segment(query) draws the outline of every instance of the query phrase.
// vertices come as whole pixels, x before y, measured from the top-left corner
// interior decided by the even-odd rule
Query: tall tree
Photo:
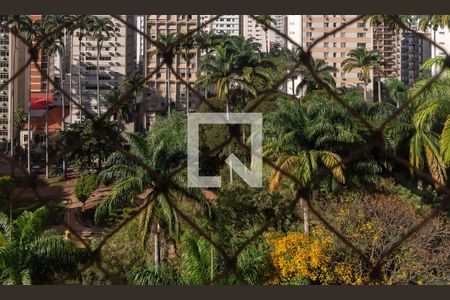
[[[31,18],[25,15],[14,15],[10,16],[9,20],[15,28],[14,30],[21,33],[24,37],[27,43],[31,44],[36,41],[37,32],[36,30],[38,29],[35,23],[31,19]],[[30,90],[29,101],[28,106],[27,127],[27,169],[30,174],[31,172],[31,88]]]
[[[165,60],[165,72],[166,88],[165,92],[166,102],[168,106],[168,113],[170,116],[172,103],[171,96],[171,72],[170,68],[177,53],[177,50],[179,46],[179,41],[176,34],[171,33],[166,33],[158,36],[156,41],[153,42],[158,45],[152,48],[151,55],[156,55],[161,59]]]
[[[171,194],[179,195],[176,191],[170,188],[165,194],[160,191],[156,194],[152,193],[158,180],[151,177],[146,169],[135,163],[120,153],[116,152],[107,159],[107,168],[101,172],[100,179],[104,182],[114,182],[110,194],[96,207],[95,219],[99,220],[108,216],[115,210],[129,206],[140,197],[144,198],[144,204],[148,207],[140,214],[140,229],[143,245],[146,246],[150,236],[153,236],[155,272],[160,272],[160,235],[163,230],[169,235],[177,237],[180,225],[176,211],[169,205]],[[128,134],[127,139],[130,145],[130,152],[155,171],[157,175],[164,176],[169,175],[173,170],[180,166],[180,162],[185,159],[187,143],[186,138],[186,117],[178,113],[172,113],[169,117],[159,120],[146,138],[133,134]],[[179,174],[171,179],[172,183],[183,186],[185,181],[184,175]],[[197,195],[199,200],[203,200],[196,190],[191,192]]]
[[[191,61],[196,55],[196,48],[197,46],[195,38],[191,37],[183,37],[183,33],[178,36],[183,39],[179,46],[178,50],[181,56],[185,62],[186,67],[185,68],[185,80],[188,85],[190,80],[190,75]],[[186,87],[186,113],[188,114],[189,113],[190,105],[189,98],[190,100],[190,91],[187,85]]]
[[[275,19],[273,18],[269,15],[256,15],[255,18],[257,22],[257,26],[256,24],[257,28],[258,26],[262,28],[265,34],[265,47],[266,53],[269,53],[269,49],[268,32],[271,25],[275,24]]]
[[[141,131],[143,130],[140,115],[141,108],[138,108],[137,99],[138,92],[148,87],[147,83],[144,82],[144,77],[142,73],[138,72],[135,72],[130,74],[124,79],[123,84],[126,90],[131,90],[133,95],[133,99],[134,103],[133,108],[135,127],[135,131]]]
[[[100,94],[100,85],[99,78],[100,74],[99,65],[99,61],[101,58],[101,54],[103,43],[109,39],[115,32],[113,23],[109,17],[93,17],[89,25],[90,31],[97,44],[96,47],[97,52],[96,59],[96,63],[97,97],[97,114],[99,118],[101,114],[101,106],[102,106]]]
[[[78,60],[78,87],[79,105],[84,108],[83,101],[83,94],[82,77],[81,79],[82,73],[81,51],[82,43],[83,39],[90,34],[91,28],[91,24],[93,23],[94,17],[92,16],[84,16],[79,18],[74,22],[74,26],[73,30],[77,30],[76,34],[78,41],[78,51],[79,55]],[[83,120],[83,113],[80,109],[80,119]]]
[[[86,253],[76,247],[68,241],[63,240],[61,236],[50,231],[44,231],[49,218],[49,214],[46,208],[42,207],[33,212],[25,211],[20,215],[11,223],[8,216],[0,212],[0,283],[10,285],[47,284],[61,276],[70,274],[75,271],[78,265],[86,261],[87,257]]]
[[[274,169],[269,180],[269,191],[276,191],[281,190],[286,172],[296,177],[300,184],[292,181],[291,186],[294,193],[299,189],[304,187],[312,178],[317,173],[321,166],[328,168],[333,176],[340,182],[345,182],[343,166],[337,165],[342,162],[341,158],[337,153],[321,148],[317,147],[313,144],[307,142],[308,138],[304,128],[307,128],[308,121],[305,108],[298,101],[285,101],[279,103],[279,110],[269,115],[266,121],[268,125],[266,135],[268,138],[265,148],[264,155],[270,157],[275,157],[278,169]],[[309,209],[306,197],[310,197],[310,194],[300,195],[300,204],[302,208],[304,226],[304,230],[307,235],[310,231],[309,214]]]
[[[370,81],[370,69],[379,69],[382,60],[382,56],[380,54],[377,50],[368,50],[364,48],[356,48],[358,49],[351,50],[348,55],[349,57],[345,59],[342,63],[344,71],[349,72],[355,69],[359,69],[362,71],[362,75],[360,79],[364,85],[364,99],[367,100],[367,88]]]
[[[43,18],[38,24],[39,28],[39,35],[38,37],[43,56],[46,64],[45,71],[46,76],[45,105],[45,154],[46,160],[45,177],[48,178],[49,176],[49,138],[48,117],[49,109],[48,98],[50,90],[50,66],[53,60],[53,56],[57,53],[60,52],[64,45],[60,37],[60,31],[55,32],[55,28],[60,24],[55,23],[53,16],[49,15]]]
[[[110,107],[114,105],[119,101],[121,102],[117,105],[112,114],[115,121],[118,121],[121,126],[132,121],[134,113],[133,103],[131,102],[132,98],[126,99],[123,100],[124,95],[120,89],[113,89],[106,95],[105,100],[105,104]]]
[[[313,68],[315,74],[323,81],[331,87],[335,89],[336,83],[332,74],[338,70],[334,67],[327,64],[324,60],[312,58],[311,64]],[[305,87],[306,89],[306,94],[316,90],[320,89],[320,85],[305,66],[302,66],[299,71],[302,78],[296,89],[296,93],[298,96]]]

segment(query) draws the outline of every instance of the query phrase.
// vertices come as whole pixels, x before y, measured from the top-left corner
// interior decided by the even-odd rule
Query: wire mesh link
[[[370,133],[367,144],[352,151],[337,164],[330,168],[322,168],[304,184],[296,176],[286,171],[267,157],[262,157],[264,164],[280,173],[298,186],[295,197],[288,202],[278,213],[269,219],[231,253],[225,249],[217,240],[179,207],[177,198],[181,196],[191,200],[198,200],[189,190],[173,181],[174,177],[188,168],[187,161],[167,175],[163,177],[144,161],[117,143],[110,139],[105,123],[124,101],[131,101],[132,95],[163,67],[169,68],[176,79],[198,98],[199,103],[207,105],[209,109],[216,112],[221,111],[177,72],[173,65],[174,49],[222,16],[217,15],[195,29],[179,36],[174,44],[166,47],[130,22],[117,15],[110,15],[132,31],[143,37],[162,56],[162,61],[134,87],[126,88],[119,100],[112,105],[99,117],[94,116],[57,82],[49,75],[39,62],[40,45],[46,39],[67,29],[77,30],[76,23],[85,16],[73,16],[37,40],[26,40],[14,26],[12,21],[4,23],[0,26],[27,45],[30,58],[4,83],[0,85],[0,90],[13,83],[32,64],[49,83],[71,104],[78,108],[86,118],[92,121],[95,129],[90,137],[80,140],[68,149],[64,149],[49,160],[48,164],[54,164],[70,152],[78,149],[84,145],[89,138],[95,137],[100,139],[103,143],[143,169],[155,183],[148,187],[143,204],[133,209],[129,216],[107,233],[95,248],[72,226],[63,218],[62,225],[83,244],[90,256],[89,261],[75,272],[54,283],[63,283],[80,273],[95,265],[112,284],[123,284],[127,280],[118,277],[103,263],[101,251],[105,244],[128,224],[146,210],[151,204],[151,199],[163,194],[170,205],[184,223],[213,246],[225,262],[225,271],[216,275],[211,281],[206,283],[213,284],[230,275],[236,276],[240,283],[246,283],[239,272],[237,262],[241,253],[276,222],[285,218],[295,210],[300,198],[304,198],[310,210],[324,226],[328,230],[339,239],[364,262],[372,268],[370,283],[374,282],[383,283],[383,260],[420,230],[450,204],[450,190],[423,171],[415,168],[416,177],[436,186],[436,190],[444,197],[442,203],[425,216],[420,222],[405,230],[397,240],[381,254],[380,258],[374,262],[345,235],[329,221],[309,197],[304,196],[323,176],[329,174],[332,169],[347,165],[364,155],[376,149],[394,161],[408,168],[412,168],[411,164],[385,147],[383,130],[392,122],[416,99],[435,83],[450,66],[449,56],[441,46],[424,34],[405,26],[397,16],[387,16],[388,20],[403,30],[407,30],[423,40],[427,41],[445,53],[446,57],[444,68],[430,79],[424,86],[411,96],[383,122],[379,128],[375,128],[363,115],[353,108],[314,71],[312,56],[314,49],[320,42],[344,29],[348,26],[364,19],[365,16],[358,16],[316,39],[307,49],[270,24],[262,23],[260,19],[253,15],[249,17],[272,32],[277,34],[300,50],[301,54],[298,61],[288,69],[281,78],[244,108],[243,112],[255,112],[260,105],[275,95],[300,66],[304,66],[322,89],[326,91],[332,100],[347,110],[358,123],[365,127]],[[24,186],[17,190],[1,210],[4,211],[14,203],[30,188],[39,202],[47,208],[52,216],[56,218],[57,213],[52,205],[37,189],[37,176],[22,167],[19,161],[0,152],[0,159],[4,160],[24,174],[26,179]],[[238,138],[232,136],[200,156],[199,162],[203,162],[212,155],[235,142],[242,149],[253,154],[250,148]]]

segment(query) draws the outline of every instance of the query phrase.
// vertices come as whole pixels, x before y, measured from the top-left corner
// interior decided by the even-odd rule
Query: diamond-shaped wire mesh
[[[92,134],[104,143],[127,158],[146,171],[155,184],[146,196],[146,201],[130,213],[126,219],[103,236],[101,240],[95,247],[81,236],[73,226],[64,219],[62,223],[84,246],[90,254],[89,263],[83,266],[80,272],[95,264],[112,283],[124,283],[123,278],[119,278],[105,266],[102,260],[101,249],[109,240],[150,205],[152,197],[162,194],[169,200],[169,204],[176,212],[181,220],[195,232],[207,240],[224,259],[226,271],[214,277],[212,281],[204,284],[213,283],[232,273],[243,283],[245,283],[237,271],[237,261],[240,254],[253,242],[276,222],[284,218],[295,209],[301,197],[310,190],[311,186],[336,167],[347,165],[364,155],[375,150],[384,155],[390,160],[411,169],[410,163],[388,149],[384,143],[384,129],[393,121],[418,97],[441,76],[445,69],[449,67],[449,61],[447,53],[445,66],[440,73],[433,76],[426,85],[412,95],[389,117],[384,121],[380,127],[376,128],[357,111],[353,108],[314,71],[311,58],[315,47],[326,38],[341,31],[348,26],[362,20],[365,16],[359,16],[330,31],[318,38],[306,49],[288,36],[269,24],[262,24],[302,51],[297,63],[289,68],[285,75],[266,92],[255,99],[245,108],[244,112],[255,112],[261,104],[270,99],[300,66],[304,66],[321,88],[327,92],[331,99],[346,109],[361,125],[366,127],[369,135],[367,144],[360,148],[354,150],[337,165],[322,169],[306,182],[300,182],[298,178],[282,169],[275,162],[263,156],[264,164],[280,172],[299,187],[296,196],[292,199],[275,215],[268,220],[245,241],[231,253],[221,245],[211,233],[207,232],[179,207],[176,197],[182,196],[188,198],[195,197],[189,190],[172,181],[172,178],[187,168],[186,164],[166,176],[162,176],[138,157],[110,139],[104,123],[124,101],[128,101],[138,87],[128,88],[118,101],[99,117],[93,115],[47,74],[38,61],[41,43],[53,34],[68,28],[74,29],[77,20],[84,16],[72,16],[65,22],[47,34],[31,42],[16,30],[13,23],[5,23],[1,26],[26,44],[31,58],[23,64],[11,78],[1,84],[1,88],[8,86],[32,63],[44,78],[75,107],[81,110],[86,118],[92,121],[95,129]],[[415,169],[417,176],[425,182],[435,186],[444,199],[439,206],[433,209],[419,222],[406,230],[374,261],[365,254],[343,233],[329,222],[321,210],[306,197],[306,205],[325,228],[337,237],[372,269],[370,283],[374,282],[383,283],[383,265],[387,257],[440,213],[450,203],[450,191],[448,187],[439,183],[422,170]],[[174,48],[167,48],[118,15],[111,15],[142,37],[161,53],[162,61],[150,74],[141,80],[140,86],[144,86],[150,78],[166,65],[181,83],[187,87],[191,93],[200,99],[200,104],[207,104],[214,112],[219,110],[173,68]],[[12,165],[27,176],[24,184],[1,210],[5,211],[24,193],[31,190],[39,200],[56,217],[56,212],[51,203],[39,192],[36,174],[29,174],[16,159],[0,152],[0,158]],[[386,16],[392,26],[396,26],[402,30],[409,30],[421,39],[428,42],[445,52],[441,46],[422,33],[406,27],[397,16]],[[70,152],[82,147],[86,140],[80,140],[78,143],[52,157],[48,163],[53,164]],[[241,140],[231,136],[212,151],[211,153],[224,148],[234,142],[247,151],[252,151]],[[176,45],[189,39],[220,16],[216,16],[197,28],[178,38]],[[57,282],[62,284],[72,276],[68,276]],[[260,24],[262,20],[254,16],[249,16]],[[208,154],[200,159],[206,159]]]

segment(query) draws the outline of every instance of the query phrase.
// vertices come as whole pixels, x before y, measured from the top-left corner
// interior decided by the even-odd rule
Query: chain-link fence
[[[95,264],[112,283],[124,283],[123,279],[110,272],[102,262],[101,250],[108,240],[121,230],[147,208],[156,195],[161,194],[165,195],[170,205],[186,225],[209,242],[222,257],[226,265],[226,272],[216,275],[212,283],[233,272],[238,278],[237,263],[239,255],[253,242],[278,221],[283,219],[295,209],[300,198],[304,198],[309,209],[322,224],[328,230],[338,238],[371,268],[371,282],[383,282],[383,265],[386,258],[446,208],[450,201],[450,189],[446,185],[436,181],[426,172],[416,168],[414,171],[421,180],[436,187],[437,192],[443,197],[443,201],[424,216],[422,220],[410,228],[406,228],[402,234],[386,248],[375,262],[364,253],[343,233],[332,225],[309,197],[301,197],[310,191],[310,187],[335,168],[348,165],[359,158],[374,151],[384,155],[391,161],[408,168],[415,167],[386,147],[385,142],[384,129],[406,109],[450,67],[450,61],[447,53],[443,69],[399,106],[397,110],[384,121],[377,129],[354,108],[334,89],[317,74],[312,63],[312,53],[319,43],[348,26],[362,20],[364,16],[356,17],[317,38],[306,48],[270,24],[265,23],[256,16],[249,16],[254,20],[280,36],[290,44],[301,50],[298,61],[287,70],[282,78],[273,84],[269,90],[258,96],[241,112],[254,112],[262,104],[278,92],[300,66],[306,68],[317,83],[334,101],[346,109],[368,132],[367,144],[352,151],[337,164],[329,168],[324,168],[312,176],[306,183],[301,181],[295,176],[286,172],[275,162],[263,156],[263,163],[280,172],[299,187],[295,197],[288,202],[278,213],[270,218],[231,254],[218,243],[211,233],[207,232],[179,207],[172,191],[187,198],[195,197],[188,189],[174,182],[172,178],[187,169],[187,162],[167,176],[162,176],[141,159],[110,139],[108,131],[104,124],[124,100],[129,102],[138,87],[126,89],[125,93],[99,118],[88,111],[50,76],[38,63],[41,44],[51,35],[69,28],[73,30],[77,20],[85,16],[71,16],[65,22],[46,34],[31,42],[18,32],[13,22],[6,22],[1,25],[28,46],[30,58],[24,65],[18,68],[17,72],[5,82],[1,84],[1,88],[8,86],[31,64],[35,65],[44,79],[49,81],[60,94],[75,107],[82,111],[84,116],[92,122],[94,130],[92,134],[103,143],[118,152],[138,166],[146,171],[155,184],[149,187],[145,202],[130,213],[129,217],[103,236],[101,241],[94,247],[86,240],[64,219],[63,223],[72,235],[81,241],[90,254],[90,261],[78,271],[85,270]],[[213,111],[219,111],[207,98],[181,76],[173,66],[176,45],[193,38],[200,31],[221,16],[215,16],[194,30],[178,37],[176,43],[168,48],[120,16],[111,16],[145,39],[148,44],[156,48],[163,60],[147,77],[141,79],[140,86],[144,86],[165,64],[181,83],[187,87],[192,94],[199,98],[201,104],[205,104]],[[0,157],[26,175],[25,183],[1,210],[6,211],[28,189],[32,190],[41,203],[47,207],[52,214],[56,215],[55,207],[39,192],[36,174],[31,174],[14,158],[1,152]],[[399,30],[407,30],[412,32],[422,40],[445,52],[441,46],[424,34],[407,27],[398,16],[384,16],[389,26],[394,26]],[[240,138],[230,134],[228,139],[210,152],[215,152],[234,142],[247,151],[251,151],[249,146],[242,142]],[[79,140],[78,143],[52,157],[47,164],[54,164],[70,152],[76,151],[86,140]],[[199,158],[201,162],[208,158],[208,153]],[[57,282],[62,283],[71,277],[67,277]]]

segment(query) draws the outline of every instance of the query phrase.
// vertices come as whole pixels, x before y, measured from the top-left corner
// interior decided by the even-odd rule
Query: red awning
[[[45,109],[46,95],[46,93],[32,93],[31,96],[31,109]],[[54,100],[53,95],[52,93],[48,93],[48,105],[52,105]]]

